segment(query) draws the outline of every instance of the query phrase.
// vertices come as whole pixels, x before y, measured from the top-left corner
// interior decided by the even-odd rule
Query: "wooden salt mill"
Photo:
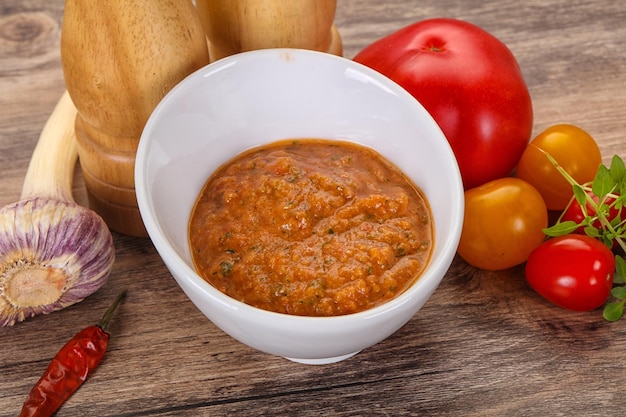
[[[201,21],[208,38],[210,55],[212,61],[241,52],[259,49],[285,47],[307,49],[330,53],[342,56],[343,50],[341,38],[333,22],[336,9],[336,0],[197,0],[196,2]]]
[[[209,63],[208,49],[204,32],[196,10],[190,0],[138,0],[131,2],[123,0],[66,0],[61,37],[61,58],[67,89],[78,111],[75,127],[80,162],[86,185],[90,207],[101,216],[112,230],[132,236],[147,236],[139,213],[134,186],[134,163],[140,136],[147,120],[154,108],[168,91],[190,73]]]

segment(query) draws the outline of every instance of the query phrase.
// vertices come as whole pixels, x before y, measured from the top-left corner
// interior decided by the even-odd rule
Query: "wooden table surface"
[[[480,272],[457,258],[440,287],[420,312],[394,335],[348,360],[327,366],[305,366],[255,351],[231,339],[206,319],[188,300],[171,277],[149,240],[114,235],[118,260],[105,287],[73,307],[0,330],[0,416],[16,416],[26,395],[59,348],[80,329],[97,321],[120,289],[129,289],[128,299],[116,313],[109,350],[99,369],[59,411],[58,416],[195,416],[199,415],[336,416],[617,416],[626,413],[626,321],[607,324],[599,312],[571,313],[547,304],[526,286],[521,268],[495,273]],[[626,8],[616,0],[465,0],[339,0],[336,21],[344,40],[345,56],[350,58],[372,41],[418,19],[445,16],[472,21],[504,41],[517,57],[533,97],[535,115],[534,134],[557,122],[571,122],[588,130],[600,143],[605,163],[616,153],[626,157]],[[63,0],[2,0],[0,11],[0,205],[18,200],[28,161],[44,123],[64,89],[59,50],[60,27],[63,11]],[[75,199],[85,205],[84,183],[79,171],[75,176]]]

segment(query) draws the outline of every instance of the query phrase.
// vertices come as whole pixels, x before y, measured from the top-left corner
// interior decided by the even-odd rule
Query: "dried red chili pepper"
[[[122,291],[105,313],[97,325],[89,326],[78,333],[67,343],[61,349],[55,356],[42,376],[32,389],[23,406],[20,417],[37,417],[50,416],[59,409],[64,402],[70,397],[95,369],[99,364],[106,351],[110,335],[108,331],[111,317],[121,301],[126,295],[126,291]]]

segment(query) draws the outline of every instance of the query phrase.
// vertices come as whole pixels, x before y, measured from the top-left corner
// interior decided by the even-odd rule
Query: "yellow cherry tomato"
[[[516,176],[526,181],[535,187],[542,196],[549,210],[564,210],[573,195],[572,187],[556,169],[541,150],[550,154],[579,184],[592,181],[602,160],[601,153],[595,140],[585,131],[579,127],[568,124],[559,124],[548,128],[533,139],[524,152],[518,164]]]
[[[545,236],[542,231],[548,224],[548,212],[542,197],[536,189],[521,179],[508,177],[495,180],[465,192],[465,207],[464,222],[458,252],[465,261],[476,267],[487,270],[503,270],[525,262],[532,251],[544,241]]]

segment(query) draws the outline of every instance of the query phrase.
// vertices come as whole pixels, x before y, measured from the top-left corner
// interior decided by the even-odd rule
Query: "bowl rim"
[[[329,323],[352,322],[356,320],[368,320],[387,313],[409,302],[424,287],[429,295],[435,290],[445,275],[456,252],[463,222],[464,202],[462,181],[454,153],[437,123],[417,100],[400,85],[378,72],[362,64],[344,57],[316,51],[294,48],[273,48],[242,52],[213,62],[191,73],[169,91],[158,104],[150,116],[143,130],[136,155],[135,176],[136,192],[139,209],[149,237],[176,281],[183,278],[197,290],[223,306],[275,322],[294,322]],[[275,57],[278,54],[314,55],[322,59],[338,61],[347,67],[360,71],[377,82],[381,86],[391,90],[416,111],[425,111],[445,142],[441,144],[449,152],[451,164],[456,167],[451,183],[454,187],[449,190],[452,209],[453,225],[440,250],[441,254],[438,259],[432,259],[432,253],[427,266],[411,285],[401,293],[377,306],[355,313],[332,316],[310,316],[294,315],[266,310],[247,304],[224,294],[201,277],[177,252],[172,246],[157,219],[155,210],[148,196],[150,194],[145,171],[148,151],[151,144],[149,138],[160,115],[186,83],[199,78],[206,79],[209,74],[225,71],[227,67],[270,56]]]

